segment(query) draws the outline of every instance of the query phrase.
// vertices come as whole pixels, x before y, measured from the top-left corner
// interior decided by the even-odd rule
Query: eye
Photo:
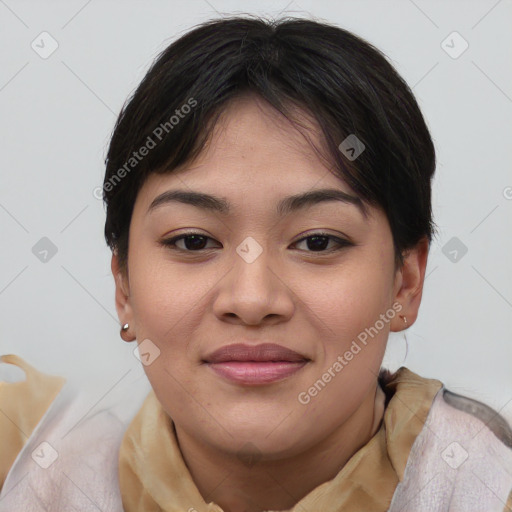
[[[313,233],[299,240],[296,244],[306,242],[306,247],[311,250],[306,252],[330,252],[340,250],[345,247],[349,246],[353,244],[347,240],[336,237],[327,233],[317,232],[319,233]],[[335,246],[336,247],[326,250],[325,249],[329,242],[334,242]]]
[[[161,241],[161,245],[186,252],[197,252],[205,249],[205,244],[207,240],[214,240],[207,236],[200,233],[194,233],[186,233],[170,239]],[[179,247],[176,242],[184,241],[184,247]]]
[[[330,252],[340,250],[345,247],[354,245],[347,240],[336,237],[327,233],[317,232],[304,237],[295,243],[294,245],[306,242],[307,252]],[[187,252],[198,252],[207,249],[206,245],[208,240],[215,240],[198,232],[185,233],[170,239],[161,241],[161,244],[172,249]],[[335,244],[334,248],[326,249],[330,242]],[[183,246],[178,246],[178,242],[183,242]]]

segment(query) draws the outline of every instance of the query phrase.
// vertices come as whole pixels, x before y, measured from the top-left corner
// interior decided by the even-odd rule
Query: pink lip
[[[209,367],[218,374],[230,380],[241,384],[252,385],[265,384],[281,380],[293,374],[307,364],[307,361],[297,362],[288,362],[284,361],[276,362],[251,362],[229,361],[231,362],[213,363],[208,363]]]
[[[258,362],[278,361],[297,362],[308,361],[307,357],[283,346],[271,343],[255,345],[242,344],[238,343],[224,346],[205,357],[203,362],[212,363],[217,363],[233,361]]]
[[[210,354],[203,360],[211,369],[224,378],[241,384],[252,385],[265,384],[281,380],[293,374],[302,368],[310,359],[305,356],[285,347],[275,344],[266,343],[254,346],[245,344],[235,344],[224,346]]]

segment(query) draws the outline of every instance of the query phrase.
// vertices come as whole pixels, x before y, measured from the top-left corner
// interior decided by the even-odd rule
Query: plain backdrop
[[[384,366],[395,369],[403,365],[423,376],[441,380],[452,391],[484,401],[512,421],[512,66],[512,0],[455,1],[367,0],[333,2],[329,0],[238,1],[211,0],[163,1],[44,1],[0,0],[0,130],[1,136],[0,169],[0,354],[16,353],[43,372],[78,378],[91,387],[101,401],[127,374],[145,384],[145,376],[133,352],[135,345],[122,342],[114,302],[114,283],[110,268],[111,254],[103,238],[105,211],[95,191],[103,183],[105,151],[119,110],[159,52],[194,25],[211,18],[243,12],[278,17],[284,15],[311,17],[333,23],[352,31],[381,49],[412,88],[435,141],[438,163],[433,190],[433,207],[439,234],[431,248],[419,320],[407,331],[408,353],[403,333],[390,335]],[[12,365],[0,364],[0,376],[17,379]],[[41,246],[50,251],[41,262]]]

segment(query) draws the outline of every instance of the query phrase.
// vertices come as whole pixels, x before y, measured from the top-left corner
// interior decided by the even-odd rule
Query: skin
[[[275,211],[276,203],[285,196],[327,187],[353,193],[347,185],[331,173],[303,137],[289,122],[256,97],[244,96],[231,103],[216,127],[209,147],[196,160],[168,175],[151,175],[138,193],[131,222],[127,274],[120,270],[115,252],[112,258],[112,271],[116,281],[116,306],[121,324],[130,323],[129,335],[139,343],[148,338],[160,349],[160,356],[143,368],[162,406],[173,420],[184,460],[205,502],[214,501],[227,512],[277,510],[290,508],[318,485],[333,478],[357,450],[367,443],[380,427],[384,412],[384,394],[376,382],[390,331],[400,331],[406,326],[398,314],[306,405],[299,402],[298,394],[308,390],[349,347],[352,341],[398,301],[410,327],[414,323],[420,305],[429,245],[425,238],[406,255],[404,266],[395,273],[392,235],[384,212],[368,206],[368,219],[353,205],[335,201],[324,202],[279,218]],[[301,370],[281,381],[263,386],[249,387],[226,381],[201,362],[205,355],[225,345],[244,341],[248,343],[276,342],[307,356],[311,360]],[[146,213],[153,199],[165,191],[177,188],[204,192],[226,198],[234,211],[226,215],[175,202]],[[182,239],[174,250],[159,243],[188,231],[208,236],[199,251]],[[353,243],[338,250],[334,239],[318,251],[303,238],[321,231]],[[262,247],[262,252],[252,264],[240,257],[235,249],[250,235]],[[255,463],[251,464],[239,457],[250,441]],[[319,144],[318,129],[311,120],[309,136]]]

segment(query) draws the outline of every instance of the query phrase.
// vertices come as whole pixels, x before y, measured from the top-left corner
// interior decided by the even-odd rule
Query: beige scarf
[[[323,512],[372,510],[385,512],[389,507],[398,482],[403,480],[405,468],[412,445],[422,429],[436,394],[442,386],[441,381],[421,377],[402,366],[391,381],[386,383],[384,390],[393,395],[386,408],[380,429],[370,440],[351,457],[335,478],[320,485],[308,494],[287,512],[302,512],[306,510],[319,510]],[[122,441],[119,457],[119,479],[125,512],[224,512],[216,503],[206,503],[194,483],[179,449],[172,420],[163,409],[154,392],[150,392],[126,431]]]

